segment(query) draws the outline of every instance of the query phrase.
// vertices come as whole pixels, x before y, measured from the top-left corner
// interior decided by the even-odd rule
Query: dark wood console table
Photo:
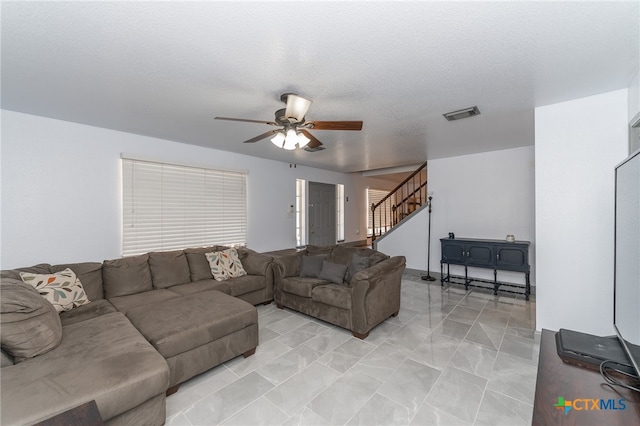
[[[581,425],[607,426],[620,425],[640,425],[640,393],[607,385],[598,371],[585,368],[563,362],[557,354],[554,331],[543,329],[542,334],[535,395],[532,425]],[[574,403],[578,400],[614,400],[616,409],[593,410],[590,402],[579,401],[576,409],[568,410],[567,414],[555,406],[558,402],[558,397]],[[625,410],[620,409],[619,399],[625,399]]]
[[[441,238],[441,286],[446,281],[452,283],[449,268],[451,264],[464,266],[464,284],[466,290],[475,281],[492,284],[495,295],[501,286],[523,289],[526,300],[529,300],[530,288],[529,241],[521,241],[509,242],[493,239]],[[497,270],[520,272],[525,273],[525,285],[497,282]],[[493,269],[494,273],[494,281],[487,281],[468,277],[468,267],[473,267]],[[447,275],[444,274],[444,264],[447,264]],[[511,290],[501,289],[505,291],[516,292]]]

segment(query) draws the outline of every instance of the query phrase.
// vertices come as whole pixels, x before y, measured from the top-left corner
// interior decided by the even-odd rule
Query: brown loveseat
[[[239,257],[247,275],[223,281],[214,281],[205,253],[217,251],[220,246],[165,252],[158,252],[95,263],[56,265],[43,264],[1,272],[2,337],[1,402],[1,425],[32,424],[94,399],[103,419],[107,424],[134,424],[159,425],[165,422],[165,399],[180,383],[236,356],[253,354],[258,343],[257,311],[253,305],[273,301],[273,259],[248,249],[238,249]],[[70,268],[81,282],[91,302],[59,314],[31,285],[22,283],[19,272],[50,274]]]
[[[310,246],[294,254],[283,256],[275,259],[274,298],[279,308],[287,307],[352,331],[354,336],[363,339],[367,337],[371,329],[391,316],[397,315],[400,308],[401,277],[405,267],[405,256],[390,257],[373,249],[349,247],[336,245],[327,247]]]

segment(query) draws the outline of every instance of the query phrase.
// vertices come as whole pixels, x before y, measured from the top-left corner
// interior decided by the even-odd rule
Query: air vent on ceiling
[[[315,152],[320,151],[326,149],[325,147],[321,146],[313,147],[309,147],[308,145],[303,148],[303,149],[308,152]]]
[[[445,118],[449,121],[459,120],[465,118],[475,116],[481,114],[477,106],[471,107],[455,111],[443,114]]]

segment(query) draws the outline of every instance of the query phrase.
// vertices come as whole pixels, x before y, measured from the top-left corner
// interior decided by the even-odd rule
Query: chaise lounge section
[[[206,254],[229,249],[215,246],[166,252],[158,252],[107,261],[59,265],[44,264],[1,272],[2,320],[1,421],[3,425],[36,423],[94,399],[106,424],[138,424],[161,425],[165,420],[165,400],[182,382],[239,355],[250,356],[258,344],[258,328],[256,304],[269,303],[273,298],[273,258],[245,248],[236,249],[246,274],[222,281],[214,280]],[[69,268],[79,279],[90,302],[60,313],[32,286],[21,281],[20,272],[42,275],[58,274]]]

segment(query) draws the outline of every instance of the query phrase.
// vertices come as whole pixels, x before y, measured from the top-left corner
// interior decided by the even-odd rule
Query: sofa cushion
[[[204,254],[217,251],[217,246],[209,246],[211,247],[189,248],[185,249],[184,252],[187,258],[189,266],[191,279],[192,282],[208,279],[213,279],[213,277],[209,263]]]
[[[347,270],[347,265],[336,263],[330,262],[326,260],[322,263],[322,268],[318,277],[318,278],[337,284],[343,284],[344,280]]]
[[[71,269],[67,268],[66,270],[51,274],[36,274],[25,272],[20,272],[21,279],[35,288],[41,296],[54,306],[57,312],[69,311],[75,307],[81,306],[90,303],[83,288],[82,284]]]
[[[59,345],[62,338],[62,328],[59,316],[55,308],[30,285],[17,280],[9,279],[3,279],[0,283],[0,324],[2,332],[0,336],[1,348],[14,357],[16,363],[46,353]]]
[[[227,294],[230,294],[230,281],[217,281],[211,278],[194,282],[173,286],[168,289],[173,292],[177,293],[181,295],[188,295],[197,293],[205,291],[214,290],[220,291]]]
[[[255,307],[241,300],[214,290],[182,297],[178,304],[171,300],[140,307],[129,312],[127,316],[133,324],[166,359],[206,344],[257,323],[257,312]]]
[[[347,247],[340,245],[336,245],[327,259],[333,262],[349,265],[354,254],[356,254],[360,256],[369,258],[369,266],[372,266],[380,262],[389,258],[389,256],[381,252],[369,248]]]
[[[369,267],[369,257],[365,256],[361,256],[356,253],[353,253],[352,258],[347,271],[346,280],[347,282],[351,282],[351,280],[356,273],[365,269]]]
[[[299,276],[302,277],[318,278],[322,269],[322,266],[325,258],[322,256],[301,256],[300,261],[301,264]]]
[[[273,257],[264,255],[256,252],[243,246],[243,248],[237,248],[238,255],[244,269],[248,275],[259,275],[264,276],[266,275],[268,266],[272,263]]]
[[[306,254],[302,251],[295,254],[282,256],[283,257],[277,257],[274,261],[279,267],[282,271],[283,277],[288,277],[299,276],[301,265],[301,258]]]
[[[359,254],[363,256],[368,256],[369,260],[369,266],[372,266],[387,259],[389,259],[389,256],[381,252],[374,250],[366,248],[367,249],[361,249],[359,250]]]
[[[105,260],[103,264],[103,281],[105,298],[110,299],[114,297],[128,295],[148,291],[153,289],[152,278],[148,263],[148,254],[141,255],[109,260]]]
[[[60,313],[60,320],[63,327],[79,322],[85,321],[89,319],[110,313],[117,312],[115,308],[110,302],[105,299],[100,299],[93,301],[89,304],[81,306],[65,312]]]
[[[108,300],[115,306],[115,308],[119,311],[126,314],[129,311],[138,308],[138,307],[174,299],[179,298],[179,294],[167,289],[159,289],[123,296],[114,297]]]
[[[331,252],[327,259],[332,262],[347,265],[351,264],[351,260],[354,253],[357,253],[358,249],[353,247],[347,247],[340,245],[336,245]]]
[[[351,310],[351,289],[345,286],[336,284],[328,284],[315,287],[312,291],[312,301],[318,302],[348,310]]]
[[[176,251],[158,252],[153,252],[149,253],[149,267],[151,274],[154,288],[166,288],[175,285],[187,283],[191,282],[189,266],[185,253],[181,250]]]
[[[1,382],[2,424],[32,424],[89,401],[95,400],[102,418],[105,422],[136,407],[154,397],[165,393],[169,383],[169,370],[166,362],[122,314],[116,312],[64,327],[62,343],[55,349],[34,359],[2,369]]]
[[[13,357],[3,350],[0,350],[0,367],[5,367],[16,364],[15,363]]]
[[[17,280],[21,280],[19,273],[22,272],[28,272],[38,274],[47,274],[52,272],[50,264],[42,263],[44,264],[39,264],[29,267],[18,268],[11,270],[4,270],[0,271],[0,278],[9,278]]]
[[[229,283],[230,295],[233,296],[238,296],[246,294],[254,291],[263,290],[266,288],[266,280],[264,276],[250,275],[245,275],[243,276],[229,279],[227,282]]]
[[[306,252],[308,255],[317,256],[321,256],[328,257],[331,253],[335,246],[336,245],[323,246],[307,245],[306,248]]]
[[[56,273],[68,268],[73,271],[81,282],[89,300],[93,301],[104,298],[102,278],[102,263],[96,262],[82,262],[84,263],[63,264],[51,266],[51,272]]]
[[[304,297],[310,298],[312,293],[313,288],[319,285],[329,284],[325,281],[317,278],[293,277],[284,278],[282,282],[282,291]]]
[[[228,279],[247,275],[238,256],[236,249],[231,248],[220,251],[205,254],[210,266],[212,275],[216,281],[223,281]]]

